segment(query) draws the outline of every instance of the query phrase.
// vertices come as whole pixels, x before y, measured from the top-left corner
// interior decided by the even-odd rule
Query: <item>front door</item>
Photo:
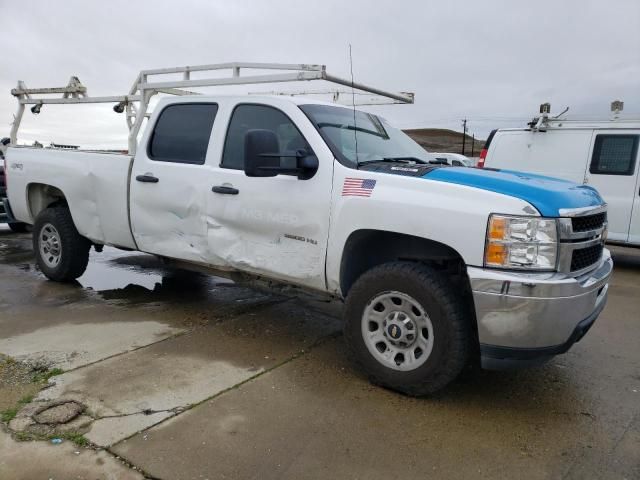
[[[594,136],[591,160],[588,165],[584,181],[591,186],[596,188],[608,205],[609,240],[627,242],[629,237],[629,229],[631,221],[634,199],[637,195],[638,161],[638,143],[640,135],[636,134],[626,134],[613,130],[601,130]]]
[[[230,118],[219,165],[212,168],[209,204],[209,242],[212,264],[234,268],[318,289],[325,289],[325,263],[332,189],[333,157],[309,121],[297,106],[288,102],[273,101],[275,105],[257,104],[230,105]],[[288,174],[271,177],[247,177],[244,172],[244,144],[246,132],[252,129],[264,129],[273,131],[278,138],[280,152],[291,153],[301,149],[318,157],[319,167],[312,179],[302,180]]]
[[[131,176],[130,211],[133,234],[139,250],[159,255],[202,263],[206,263],[208,246],[207,236],[206,205],[210,189],[205,160],[218,105],[211,103],[173,103],[162,109],[162,105],[158,106],[159,114],[155,116],[156,122],[148,126],[140,148],[135,157]]]

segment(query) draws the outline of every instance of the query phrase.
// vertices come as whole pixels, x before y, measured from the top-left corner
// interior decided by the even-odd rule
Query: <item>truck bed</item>
[[[129,178],[133,157],[129,155],[80,151],[69,151],[24,147],[13,147],[8,149],[6,154],[8,195],[14,216],[25,223],[33,224],[35,220],[32,212],[41,210],[42,203],[50,200],[41,185],[50,185],[62,192],[68,204],[75,224],[79,233],[97,243],[132,248],[136,248],[130,228],[128,204],[129,188]]]

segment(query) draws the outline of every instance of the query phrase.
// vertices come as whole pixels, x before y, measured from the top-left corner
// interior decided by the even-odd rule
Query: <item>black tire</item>
[[[369,378],[372,383],[413,396],[430,395],[444,388],[456,379],[465,366],[471,350],[472,331],[464,296],[458,295],[445,275],[424,264],[409,262],[392,262],[375,267],[362,275],[354,284],[347,296],[344,314],[345,318],[344,335],[350,353],[354,361]],[[428,316],[432,325],[433,337],[432,349],[423,364],[412,370],[402,371],[391,368],[376,358],[368,349],[362,334],[362,320],[366,307],[380,294],[395,291],[407,295],[417,301]]]
[[[19,222],[14,222],[16,223],[8,223],[9,228],[14,232],[17,233],[23,233],[28,231],[28,224],[23,223]]]
[[[78,233],[68,208],[63,206],[45,208],[38,216],[33,227],[33,246],[37,264],[46,277],[52,280],[62,282],[75,280],[84,273],[88,264],[89,252],[91,245],[90,241]],[[42,231],[48,225],[52,225],[58,233],[60,254],[58,263],[54,266],[49,265],[42,255],[40,247]]]

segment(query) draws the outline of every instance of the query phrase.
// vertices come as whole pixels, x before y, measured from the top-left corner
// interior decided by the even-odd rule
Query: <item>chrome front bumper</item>
[[[608,282],[613,266],[609,251],[604,249],[602,258],[597,268],[577,277],[561,273],[523,273],[468,267],[467,271],[473,293],[483,368],[506,368],[541,362],[557,354],[565,352],[586,333],[604,307],[607,298]]]

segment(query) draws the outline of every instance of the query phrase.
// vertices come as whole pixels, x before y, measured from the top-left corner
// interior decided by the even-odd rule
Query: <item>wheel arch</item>
[[[34,222],[38,215],[45,209],[53,205],[67,205],[67,200],[65,195],[61,189],[52,185],[40,183],[30,183],[27,187],[27,202],[30,216]]]
[[[461,255],[454,249],[440,242],[421,237],[390,231],[363,229],[352,232],[345,243],[340,266],[340,286],[342,294],[345,298],[348,292],[359,276],[368,270],[383,263],[405,260],[432,264],[442,268],[454,269],[464,272],[466,278],[466,267]]]

